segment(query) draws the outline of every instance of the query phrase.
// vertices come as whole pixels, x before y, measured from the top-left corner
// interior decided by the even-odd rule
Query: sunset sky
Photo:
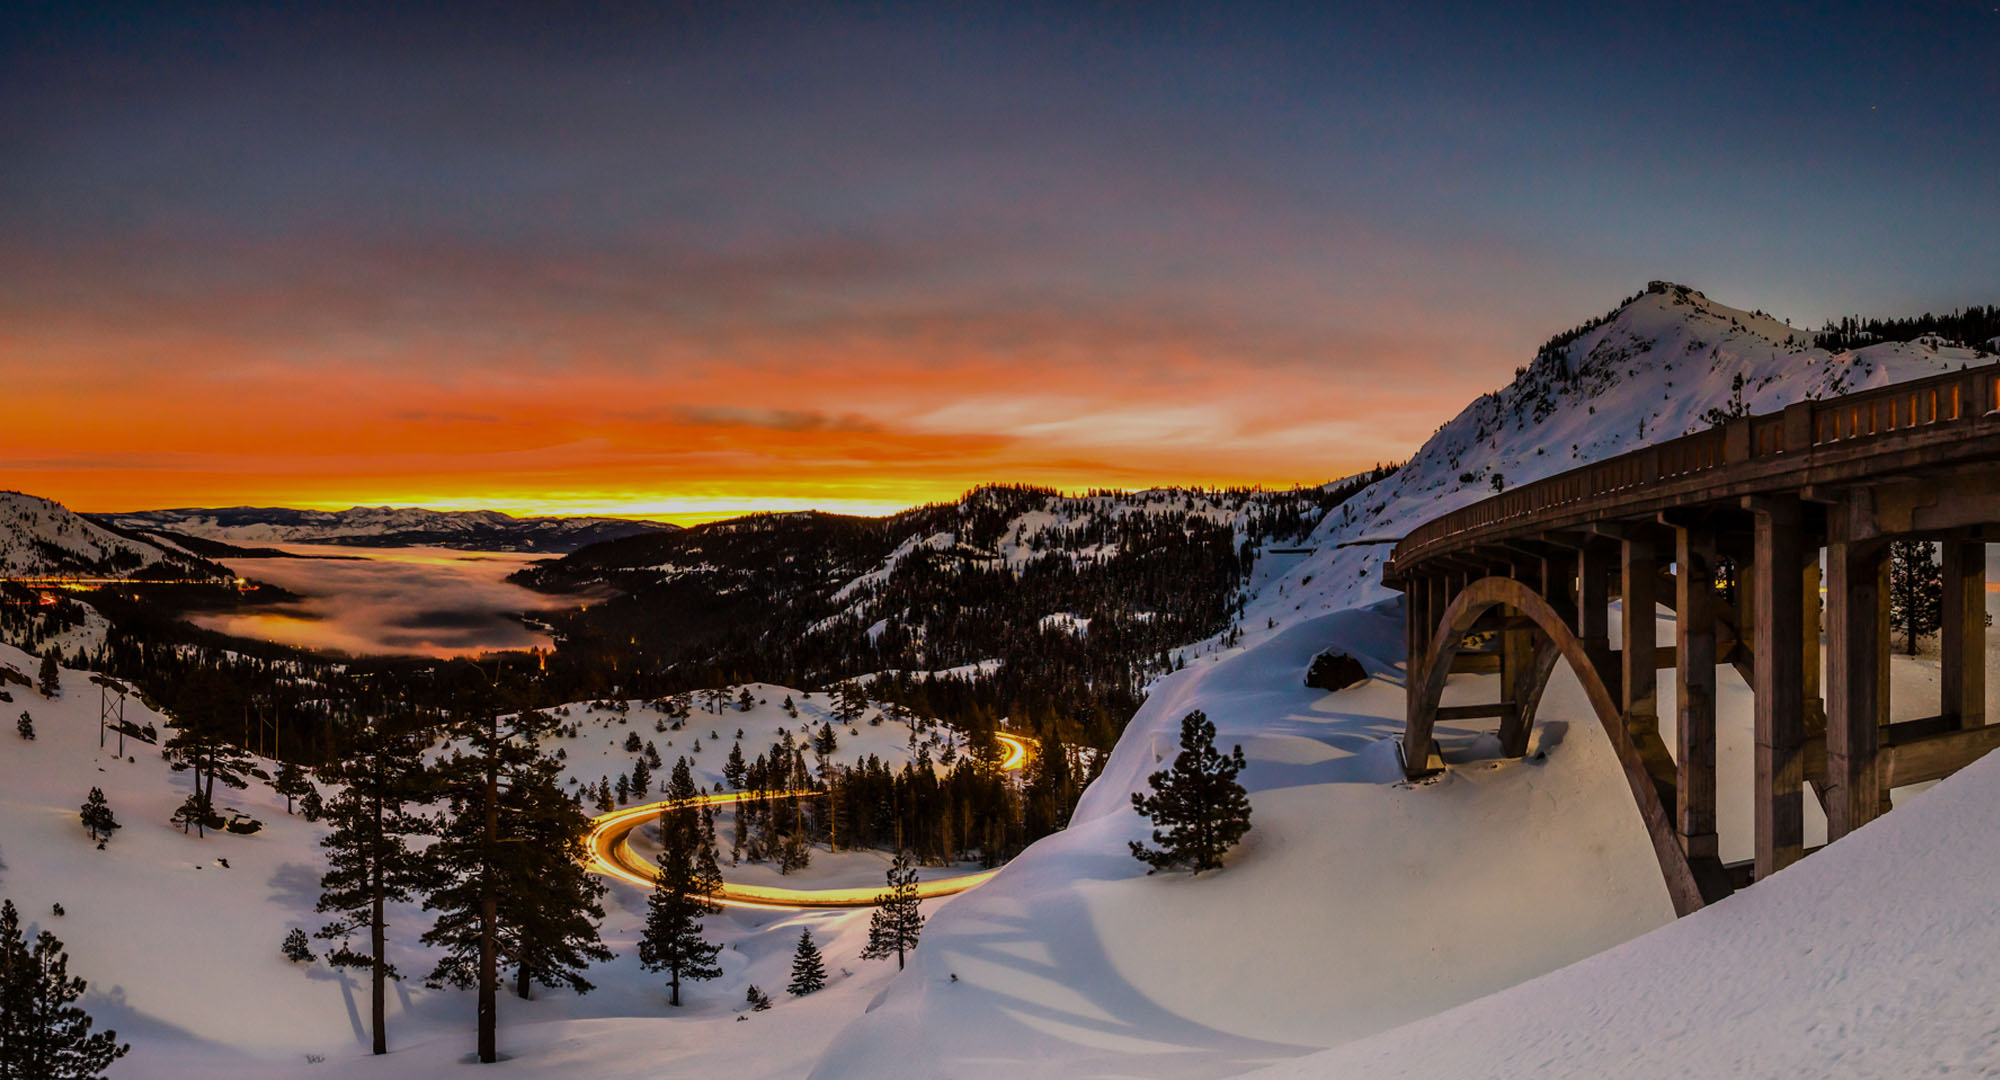
[[[1087,486],[1319,483],[1408,453],[1471,397],[1502,384],[1545,338],[1663,277],[1806,324],[1847,312],[1896,315],[2000,299],[2000,11],[1992,3],[1782,8],[1586,5],[1587,23],[1553,8],[1358,6],[1303,16],[1279,7],[861,5],[725,18],[704,5],[643,17],[484,6],[478,19],[209,7],[200,19],[12,5],[0,28],[0,483],[90,510],[238,504],[343,507],[352,503],[700,518],[768,508],[893,509],[997,481]]]

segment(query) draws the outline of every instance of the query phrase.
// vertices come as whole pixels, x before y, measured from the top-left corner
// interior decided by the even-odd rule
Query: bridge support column
[[[1620,541],[1621,603],[1621,703],[1626,725],[1635,735],[1658,731],[1656,662],[1657,658],[1656,585],[1659,568],[1653,540],[1644,536],[1628,536]]]
[[[1806,726],[1808,734],[1816,734],[1824,729],[1826,714],[1821,682],[1822,589],[1820,551],[1809,544],[1802,552],[1804,564],[1801,584],[1802,694],[1806,712]]]
[[[1405,584],[1406,638],[1406,685],[1415,686],[1422,682],[1424,661],[1431,633],[1434,627],[1429,609],[1429,593],[1427,581],[1420,577],[1409,579]]]
[[[1801,505],[1796,495],[1776,495],[1751,499],[1754,525],[1754,644],[1755,742],[1754,789],[1755,879],[1761,880],[1803,858],[1803,738],[1804,734],[1802,592],[1803,535]]]
[[[1511,681],[1503,681],[1503,686],[1508,688],[1513,706],[1503,717],[1499,732],[1503,755],[1518,759],[1526,754],[1539,703],[1560,653],[1553,639],[1544,631],[1539,628],[1524,632],[1527,659]]]
[[[1879,728],[1884,718],[1881,698],[1886,689],[1884,611],[1886,604],[1887,548],[1879,541],[1854,542],[1839,537],[1828,545],[1828,710],[1826,740],[1826,802],[1829,841],[1837,840],[1879,815],[1883,799],[1879,762]]]
[[[1609,578],[1612,568],[1609,546],[1591,543],[1578,552],[1577,615],[1577,635],[1584,651],[1594,665],[1607,676],[1611,675],[1608,629]]]
[[[1716,626],[1720,607],[1714,587],[1716,554],[1713,534],[1685,527],[1676,529],[1676,644],[1677,828],[1684,851],[1692,858],[1719,855],[1716,802]]]
[[[1940,686],[1941,714],[1948,725],[1971,729],[1985,725],[1986,581],[1985,544],[1977,541],[1947,541],[1943,543],[1943,589]]]
[[[1573,553],[1566,551],[1551,551],[1542,559],[1542,596],[1569,626],[1577,626],[1577,603],[1576,599],[1577,563]]]

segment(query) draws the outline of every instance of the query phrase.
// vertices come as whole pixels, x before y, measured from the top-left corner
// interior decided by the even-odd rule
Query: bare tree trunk
[[[373,891],[371,921],[371,942],[373,963],[371,994],[371,1019],[373,1030],[373,1054],[386,1055],[386,958],[384,890],[378,851],[373,874]]]
[[[478,1057],[483,1064],[497,1061],[497,897],[493,890],[494,869],[492,862],[498,843],[497,714],[490,718],[490,724],[485,797],[485,836],[487,852],[482,885],[478,1004]]]

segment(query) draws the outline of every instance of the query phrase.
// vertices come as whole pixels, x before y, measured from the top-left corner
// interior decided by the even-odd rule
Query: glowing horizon
[[[1620,13],[1596,36],[1588,19],[1471,8],[1445,20],[1402,9],[955,9],[907,19],[834,7],[808,18],[723,8],[467,19],[415,7],[295,18],[278,7],[220,17],[58,5],[24,15],[0,54],[0,483],[90,511],[245,505],[411,505],[705,520],[760,510],[892,511],[999,482],[1074,489],[1318,484],[1408,455],[1461,407],[1505,383],[1545,340],[1661,277],[1808,327],[1842,313],[1905,314],[1993,301],[2000,227],[1991,67],[1967,12],[1907,12],[1893,20],[1758,10],[1705,21],[1665,10]],[[1708,68],[1676,58],[1716,55],[1716,25],[1755,61]]]

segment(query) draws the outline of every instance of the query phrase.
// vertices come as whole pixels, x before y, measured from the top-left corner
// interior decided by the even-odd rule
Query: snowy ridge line
[[[1404,565],[1445,542],[1480,529],[1508,524],[1603,495],[1654,489],[1663,481],[1708,475],[1756,459],[1810,452],[1825,445],[1871,439],[1924,427],[1942,443],[1962,434],[1959,425],[2000,410],[2000,364],[1980,370],[1950,373],[1841,396],[1831,400],[1797,402],[1775,412],[1731,419],[1726,425],[1624,453],[1613,458],[1533,482],[1428,521],[1403,538],[1391,556],[1395,565]]]

